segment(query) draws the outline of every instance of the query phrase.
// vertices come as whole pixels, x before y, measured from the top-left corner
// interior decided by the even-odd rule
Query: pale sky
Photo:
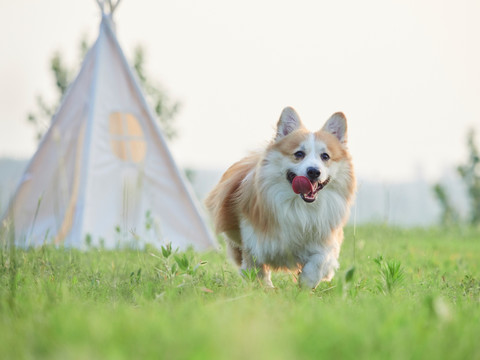
[[[309,129],[318,130],[333,112],[344,111],[349,121],[349,145],[359,176],[376,181],[405,181],[422,177],[436,181],[466,156],[465,139],[468,127],[476,127],[480,144],[480,0],[437,1],[396,1],[374,0],[359,1],[249,0],[234,2],[222,0],[184,1],[123,0],[114,16],[119,41],[129,59],[136,44],[142,44],[147,52],[147,72],[183,105],[177,119],[180,135],[170,148],[181,166],[202,167],[223,169],[252,150],[262,146],[273,136],[274,127],[284,106],[294,106]],[[27,112],[35,109],[35,95],[42,94],[51,99],[53,88],[48,61],[56,49],[64,52],[72,65],[78,61],[78,45],[84,33],[92,43],[98,32],[100,13],[95,0],[0,0],[0,156],[29,158],[35,150],[33,129],[26,121]]]

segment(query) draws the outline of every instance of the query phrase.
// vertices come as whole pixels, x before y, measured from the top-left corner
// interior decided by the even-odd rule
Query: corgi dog
[[[306,129],[294,109],[287,106],[282,112],[276,128],[276,134],[265,150],[253,153],[232,165],[223,175],[219,182],[206,198],[205,204],[213,218],[216,232],[226,234],[227,251],[242,271],[253,269],[266,286],[272,287],[271,270],[288,269],[299,271],[299,284],[303,287],[314,289],[322,281],[330,281],[339,266],[338,259],[343,237],[343,227],[347,221],[356,186],[356,182],[351,157],[347,148],[347,120],[341,112],[333,114],[319,131],[311,132]]]

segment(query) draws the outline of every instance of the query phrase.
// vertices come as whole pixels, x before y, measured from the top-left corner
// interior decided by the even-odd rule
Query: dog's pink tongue
[[[293,179],[292,183],[292,187],[293,191],[297,194],[307,194],[313,191],[313,187],[310,181],[307,177],[303,176],[297,176]]]

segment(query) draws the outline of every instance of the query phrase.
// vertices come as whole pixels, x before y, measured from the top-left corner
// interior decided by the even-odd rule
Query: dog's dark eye
[[[323,161],[328,161],[330,158],[330,156],[326,153],[322,153],[320,156]]]
[[[303,159],[305,156],[305,152],[301,151],[297,151],[294,155],[296,159]]]

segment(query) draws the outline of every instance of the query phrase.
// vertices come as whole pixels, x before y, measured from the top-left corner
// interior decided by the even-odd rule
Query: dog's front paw
[[[299,283],[302,288],[311,289],[315,289],[321,281],[329,281],[333,278],[335,271],[338,267],[338,262],[335,258],[329,257],[326,258],[320,254],[317,254],[310,257],[308,262],[304,266],[300,274],[299,279]]]
[[[313,274],[308,274],[304,271],[303,270],[299,277],[299,286],[303,289],[315,289],[318,285],[320,283],[320,279],[319,276],[313,276]]]
[[[322,278],[322,264],[324,259],[319,253],[310,257],[308,262],[304,265],[301,271],[299,278],[299,284],[301,288],[308,289],[315,289],[319,283]]]

